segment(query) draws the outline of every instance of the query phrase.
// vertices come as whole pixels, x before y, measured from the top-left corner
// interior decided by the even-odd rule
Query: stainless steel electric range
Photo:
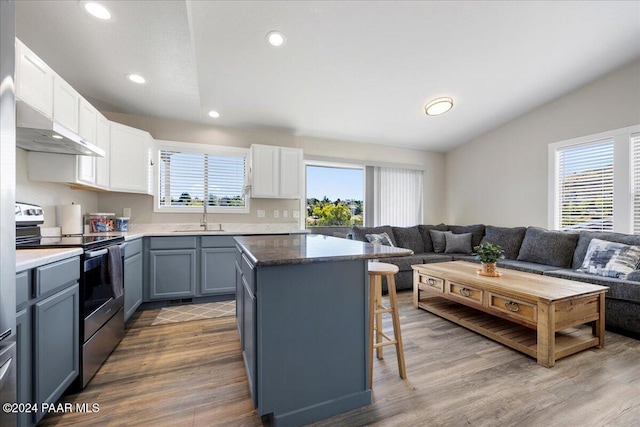
[[[126,245],[122,236],[89,236],[85,235],[54,237],[42,237],[38,225],[43,223],[43,210],[39,206],[16,203],[16,249],[82,248],[83,252],[81,258],[79,311],[81,320],[79,334],[81,351],[79,376],[74,385],[75,390],[84,388],[102,364],[124,336],[124,306],[123,271],[123,250]],[[112,248],[118,248],[121,254],[119,260],[114,263],[109,254]],[[111,273],[115,267],[116,274]]]

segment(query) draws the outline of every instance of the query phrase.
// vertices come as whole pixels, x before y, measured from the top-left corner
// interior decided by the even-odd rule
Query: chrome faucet
[[[203,202],[203,214],[201,222],[201,224],[200,224],[206,232],[208,229],[207,218],[208,214],[208,210],[207,205],[208,205],[208,201],[205,199]]]

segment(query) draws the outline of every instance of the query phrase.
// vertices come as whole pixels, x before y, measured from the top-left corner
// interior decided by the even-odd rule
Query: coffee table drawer
[[[535,304],[525,302],[501,295],[492,293],[490,293],[489,298],[488,307],[495,310],[508,314],[512,317],[522,319],[533,323],[537,323],[537,308]]]
[[[459,298],[473,302],[481,305],[483,301],[483,291],[469,286],[449,281],[448,286],[446,292],[451,295]]]
[[[444,281],[443,279],[432,276],[421,274],[419,274],[419,288],[425,290],[430,290],[428,289],[437,290],[443,293],[444,289]]]

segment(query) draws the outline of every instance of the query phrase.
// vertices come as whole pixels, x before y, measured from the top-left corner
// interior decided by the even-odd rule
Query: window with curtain
[[[633,230],[633,234],[640,234],[640,133],[631,134],[632,169],[632,198],[633,214],[632,212]]]
[[[412,226],[423,222],[423,171],[397,168],[374,167],[374,225]]]
[[[209,212],[248,212],[247,199],[244,192],[247,162],[247,156],[243,154],[227,154],[211,153],[174,149],[160,149],[159,154],[158,183],[157,202],[159,208],[174,212],[179,211],[199,211],[206,201]]]
[[[556,212],[558,227],[562,230],[575,229],[598,230],[602,231],[613,230],[614,186],[614,139],[607,139],[594,142],[563,147],[556,150],[556,172],[555,176],[556,196]]]

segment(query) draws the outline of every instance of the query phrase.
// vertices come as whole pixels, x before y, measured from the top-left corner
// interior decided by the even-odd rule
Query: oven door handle
[[[85,255],[86,259],[93,258],[99,256],[105,255],[109,252],[108,251],[107,249],[100,249],[102,250],[94,251],[89,251],[85,252]],[[128,244],[126,242],[120,245],[119,246],[121,251],[123,251]]]

